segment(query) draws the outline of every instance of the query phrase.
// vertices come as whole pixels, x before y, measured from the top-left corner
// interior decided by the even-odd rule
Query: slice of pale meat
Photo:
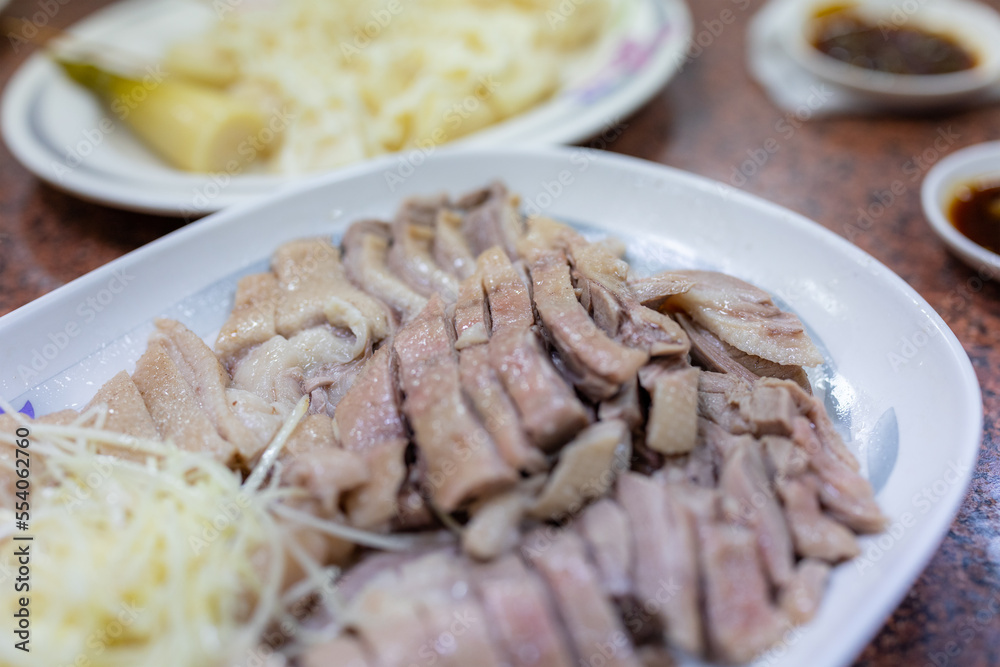
[[[533,284],[533,300],[541,321],[576,385],[582,392],[597,400],[608,398],[618,392],[623,384],[633,378],[648,358],[648,354],[640,350],[627,347],[615,341],[599,328],[578,300],[570,276],[570,268],[564,254],[556,251],[536,252],[529,266]]]
[[[403,409],[414,432],[414,440],[427,467],[426,476],[431,497],[437,507],[445,512],[451,512],[470,500],[483,497],[512,486],[517,478],[516,472],[499,456],[492,438],[466,403],[461,387],[458,358],[451,335],[453,328],[445,313],[442,298],[434,296],[420,315],[396,334],[394,347],[399,360],[399,380],[404,393]]]
[[[338,405],[335,419],[342,446],[345,450],[359,454],[366,461],[370,474],[370,479],[347,496],[345,506],[351,524],[363,528],[384,526],[397,512],[396,502],[399,490],[406,476],[404,455],[408,442],[406,426],[400,409],[396,377],[391,348],[384,345],[372,356]]]
[[[494,645],[490,636],[483,607],[475,595],[467,569],[459,557],[449,551],[438,551],[403,564],[400,570],[400,586],[397,592],[403,596],[413,596],[417,603],[418,612],[432,632],[432,642],[428,647],[446,667],[465,667],[472,665],[487,667],[498,667],[505,662]]]
[[[282,480],[291,486],[303,489],[317,502],[321,514],[329,519],[340,515],[340,502],[343,494],[359,487],[369,481],[370,475],[365,459],[360,454],[342,449],[335,439],[333,419],[324,414],[311,414],[303,418],[291,435],[282,452],[281,459],[283,463]]]
[[[130,377],[125,371],[121,371],[102,386],[83,410],[85,412],[94,406],[105,405],[107,409],[103,429],[145,439],[156,439],[160,436],[139,391]],[[115,449],[113,453],[131,458],[126,451]]]
[[[300,667],[367,667],[371,664],[368,660],[360,642],[356,639],[346,636],[339,636],[333,639],[312,646],[303,654],[299,658]]]
[[[215,344],[215,349],[220,358],[227,364],[231,364],[234,358],[243,350],[254,347],[272,338],[276,333],[275,314],[280,292],[277,280],[270,272],[246,276],[240,279],[237,285],[234,306],[227,320],[221,329]]]
[[[731,521],[744,525],[753,531],[763,564],[771,582],[778,586],[784,585],[792,575],[794,558],[792,538],[781,507],[769,482],[759,444],[755,441],[733,451],[727,458],[720,473],[719,486],[725,494]]]
[[[695,283],[694,279],[675,272],[665,272],[649,277],[631,279],[628,283],[635,297],[642,305],[658,311],[670,297],[682,294],[690,289]]]
[[[634,548],[632,534],[633,529],[625,512],[615,501],[609,498],[604,498],[589,506],[583,513],[575,526],[586,543],[594,563],[604,591],[615,598],[623,598],[631,592],[631,573],[634,556]]]
[[[770,588],[760,563],[752,532],[730,524],[710,524],[699,527],[700,556],[704,585],[705,626],[712,655],[726,662],[742,664],[751,660],[778,640],[789,624],[787,618],[772,604]]]
[[[572,389],[559,374],[545,353],[535,333],[526,328],[495,331],[489,342],[490,362],[518,410],[525,430],[530,440],[543,451],[552,451],[566,442],[591,421],[587,411]]]
[[[685,508],[675,496],[688,487],[679,487],[676,493],[653,479],[634,473],[628,473],[619,478],[616,498],[625,512],[632,527],[635,557],[632,574],[634,594],[642,608],[654,611],[668,644],[694,654],[701,654],[704,648],[699,601],[699,571],[697,537],[691,520]]]
[[[580,537],[570,531],[552,531],[540,530],[527,536],[522,550],[548,585],[563,623],[567,629],[577,655],[585,661],[603,658],[602,664],[612,667],[639,667],[639,662],[617,611],[601,590],[600,582],[588,562],[584,545]]]
[[[437,657],[433,652],[427,653],[435,640],[434,629],[423,619],[418,602],[411,595],[401,595],[402,580],[397,570],[387,568],[372,577],[351,600],[344,611],[342,621],[345,627],[358,635],[371,650],[372,663],[380,667],[394,667],[398,665],[409,665],[422,650],[433,659]]]
[[[488,498],[470,510],[471,518],[462,531],[462,546],[463,552],[476,559],[483,561],[491,560],[515,547],[520,539],[520,524],[532,502],[521,488],[510,491]]]
[[[288,337],[300,330],[327,323],[350,330],[362,341],[378,342],[389,334],[391,325],[385,305],[350,284],[341,261],[339,249],[323,237],[289,242],[279,247],[272,257],[271,265],[281,289],[275,315],[276,332]],[[355,325],[359,320],[364,326]]]
[[[691,358],[706,370],[719,373],[732,375],[739,378],[749,384],[753,384],[759,378],[754,373],[738,362],[728,353],[730,349],[737,349],[724,343],[721,339],[704,327],[693,321],[683,313],[676,313],[675,317],[691,342]]]
[[[823,506],[837,520],[859,533],[877,533],[884,529],[887,520],[874,498],[874,492],[869,482],[820,441],[817,432],[806,418],[800,417],[795,420],[792,440],[809,454],[809,466],[820,482],[819,496]]]
[[[159,319],[155,322],[157,329],[149,340],[161,345],[193,392],[195,398],[222,438],[230,443],[242,461],[251,461],[267,443],[265,436],[247,427],[233,411],[226,393],[230,378],[216,356],[203,340],[177,321],[166,319]]]
[[[490,362],[490,348],[486,345],[477,345],[459,351],[459,368],[461,385],[486,430],[492,437],[500,455],[507,464],[520,471],[537,472],[545,469],[548,465],[540,450],[529,441],[515,406]]]
[[[458,294],[455,306],[454,320],[456,335],[455,347],[459,350],[475,345],[486,343],[489,337],[490,326],[485,292],[483,287],[481,275],[477,273],[462,281],[459,287]]]
[[[536,574],[528,570],[516,556],[510,555],[485,564],[473,566],[472,579],[484,606],[488,621],[494,629],[500,645],[504,647],[513,667],[570,667],[574,664],[565,632],[555,614],[550,596]]]
[[[433,257],[434,228],[414,222],[402,210],[392,225],[393,240],[387,258],[388,267],[411,288],[426,297],[440,294],[449,301],[454,299],[458,286],[458,280],[450,273],[438,265]]]
[[[343,263],[347,275],[353,284],[381,301],[391,308],[399,322],[406,322],[420,312],[427,300],[392,273],[387,264],[391,238],[389,224],[374,221],[361,221],[351,225],[345,234],[342,243],[344,252]]]
[[[236,448],[220,436],[211,420],[198,401],[195,390],[186,380],[160,340],[151,340],[145,352],[137,362],[132,378],[162,438],[172,440],[179,448],[203,453],[225,463],[230,462],[236,452]]]
[[[628,426],[622,421],[606,421],[594,423],[582,430],[560,452],[558,461],[541,492],[531,508],[530,515],[538,519],[561,519],[577,513],[589,502],[605,495],[621,472],[628,470],[631,456],[631,438]]]
[[[601,421],[619,419],[626,422],[634,433],[640,430],[645,422],[639,390],[639,381],[637,377],[623,385],[619,393],[600,403],[598,407],[598,416]]]
[[[846,527],[823,513],[819,503],[818,492],[819,482],[811,473],[794,479],[782,480],[777,483],[777,488],[783,503],[786,519],[792,535],[796,553],[805,558],[817,558],[833,563],[852,558],[860,553],[860,549],[853,533]]]
[[[435,221],[433,245],[433,257],[437,264],[460,280],[466,279],[475,272],[476,258],[466,241],[462,233],[463,217],[456,212],[442,207],[437,213]]]
[[[688,270],[670,272],[673,277],[693,281],[689,289],[666,300],[665,307],[686,312],[692,319],[727,343],[747,353],[784,365],[813,366],[823,363],[823,357],[807,335],[801,322],[795,315],[783,311],[775,305],[768,293],[737,278],[716,272]]]
[[[806,623],[813,619],[819,608],[828,580],[831,568],[829,564],[819,560],[806,558],[802,560],[798,565],[792,577],[781,590],[779,596],[779,606],[793,624],[798,625]]]
[[[639,374],[639,380],[650,396],[649,416],[646,425],[646,446],[655,451],[670,455],[687,453],[694,449],[697,439],[699,368],[654,362],[643,368]]]
[[[492,247],[483,252],[477,261],[477,269],[482,275],[482,283],[487,296],[493,332],[524,329],[535,325],[530,293],[528,287],[504,252],[499,247]]]
[[[462,226],[463,234],[474,254],[478,255],[489,248],[498,246],[511,258],[517,258],[517,242],[523,232],[523,221],[517,209],[517,199],[510,194],[502,183],[496,182],[484,189],[467,195],[457,202],[457,207],[465,211]]]

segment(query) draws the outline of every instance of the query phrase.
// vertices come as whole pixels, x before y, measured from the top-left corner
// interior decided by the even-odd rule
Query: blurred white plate
[[[848,665],[881,626],[933,554],[955,515],[975,467],[982,428],[981,394],[970,361],[957,340],[933,309],[899,277],[848,242],[800,215],[717,182],[631,158],[577,148],[544,148],[528,150],[441,151],[412,173],[393,193],[388,191],[383,172],[394,164],[392,157],[341,170],[257,202],[240,205],[183,228],[77,280],[0,319],[0,396],[39,413],[83,405],[101,384],[121,369],[131,370],[145,347],[153,316],[177,318],[211,341],[231,309],[237,278],[267,268],[267,258],[281,242],[310,235],[338,235],[357,218],[390,217],[404,196],[441,192],[459,194],[499,178],[522,197],[523,207],[622,238],[639,273],[673,267],[713,268],[735,274],[768,290],[801,317],[828,360],[812,379],[876,489],[879,504],[892,520],[885,534],[862,539],[863,556],[836,569],[816,620],[791,634],[760,661],[771,667],[830,667]]]
[[[236,176],[194,174],[170,168],[136,139],[86,91],[69,81],[44,55],[36,54],[17,72],[8,85],[2,107],[3,138],[14,155],[29,170],[56,187],[90,200],[129,210],[187,216],[214,211],[276,189],[296,178],[250,171]],[[569,83],[547,103],[461,140],[467,146],[545,145],[580,141],[608,131],[652,97],[682,66],[692,30],[690,14],[683,0],[622,0],[614,24]],[[90,43],[103,44],[156,62],[168,46],[199,32],[217,19],[212,4],[199,0],[126,0],[98,12],[69,30]],[[422,152],[410,162],[423,161]]]

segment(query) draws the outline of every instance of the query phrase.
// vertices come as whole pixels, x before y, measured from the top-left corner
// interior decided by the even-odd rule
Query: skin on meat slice
[[[781,507],[775,496],[776,492],[770,485],[758,442],[754,441],[733,451],[723,465],[718,485],[726,495],[724,506],[731,521],[747,526],[753,531],[762,561],[771,581],[778,586],[784,585],[792,576],[794,569],[794,552],[791,535]]]
[[[748,662],[777,641],[789,624],[787,617],[772,604],[770,588],[763,571],[751,531],[729,524],[710,523],[699,526],[700,556],[704,586],[705,626],[712,655],[724,661],[739,664]]]
[[[699,369],[691,367],[676,367],[675,363],[668,366],[661,363],[648,364],[639,373],[640,382],[650,395],[649,415],[646,424],[646,446],[655,451],[671,455],[687,453],[694,449],[697,442],[698,397]]]
[[[648,359],[648,354],[640,350],[622,346],[600,329],[578,300],[570,276],[570,267],[563,252],[536,252],[529,266],[533,284],[533,300],[540,318],[563,362],[569,370],[578,389],[597,400],[608,398],[618,392],[623,384],[632,379]]]
[[[350,523],[361,528],[374,528],[386,525],[397,512],[397,495],[406,475],[404,456],[408,441],[406,428],[400,408],[391,347],[383,346],[371,357],[339,404],[334,418],[343,448],[347,451],[359,454],[367,464],[370,476],[369,480],[347,495],[345,505]]]
[[[523,428],[516,408],[490,362],[490,349],[488,345],[477,345],[459,351],[459,369],[462,388],[471,402],[483,425],[494,441],[500,455],[507,464],[520,471],[539,472],[547,468],[548,464],[539,450],[531,444]]]
[[[628,517],[633,533],[635,558],[632,575],[634,593],[642,608],[654,608],[668,644],[699,656],[704,649],[699,600],[699,570],[697,538],[689,514],[676,498],[676,494],[657,481],[635,473],[627,473],[619,479],[616,498]]]
[[[472,580],[485,609],[487,620],[494,629],[500,645],[505,648],[512,667],[571,667],[574,663],[564,631],[555,614],[549,594],[535,573],[527,569],[517,556],[509,555],[493,561],[472,567]]]
[[[541,529],[527,536],[522,546],[522,553],[542,576],[553,596],[560,616],[570,636],[577,658],[584,664],[594,664],[603,657],[603,664],[612,667],[639,667],[640,663],[618,613],[601,589],[600,582],[588,562],[583,541],[573,531]]]
[[[578,512],[590,501],[604,496],[620,473],[629,469],[631,454],[631,438],[628,426],[622,421],[606,421],[592,424],[578,433],[576,437],[560,451],[559,460],[549,476],[546,484],[531,508],[530,516],[539,519],[561,519]]]
[[[426,304],[427,299],[412,289],[392,273],[387,264],[391,240],[391,231],[388,224],[376,221],[359,221],[349,227],[343,238],[342,244],[344,252],[343,265],[348,277],[353,284],[386,304],[393,312],[398,322],[404,323],[416,316]]]
[[[777,486],[783,505],[786,519],[791,532],[796,553],[805,558],[815,558],[834,563],[857,556],[861,552],[854,535],[849,529],[823,513],[818,498],[819,481],[812,473],[795,478],[778,481]]]
[[[459,287],[455,308],[456,349],[461,350],[468,347],[488,342],[490,327],[488,319],[488,307],[482,281],[481,275],[477,273],[462,281]]]
[[[220,436],[212,422],[197,400],[195,391],[186,380],[166,350],[163,342],[153,339],[149,344],[146,351],[138,361],[132,378],[162,438],[171,439],[182,449],[204,453],[224,463],[230,462],[237,451],[235,447]]]
[[[142,397],[131,378],[125,371],[121,371],[102,386],[83,410],[85,412],[95,406],[103,404],[108,408],[103,429],[146,439],[159,439],[156,427],[143,401]],[[128,452],[117,448],[112,453],[128,456]]]
[[[403,409],[414,432],[414,440],[427,467],[425,476],[433,503],[444,512],[451,512],[471,500],[487,496],[510,487],[518,478],[516,472],[501,459],[492,439],[466,402],[461,389],[458,357],[452,338],[453,328],[445,313],[442,299],[435,295],[421,314],[395,335],[394,348],[399,359],[399,378],[404,394]]]
[[[437,264],[433,255],[433,248],[435,231],[433,227],[423,225],[410,219],[403,209],[392,225],[393,237],[387,260],[392,271],[415,291],[428,298],[439,293],[448,300],[454,300],[458,287],[458,280],[450,273]]]
[[[518,199],[510,194],[502,183],[496,181],[486,188],[469,194],[459,200],[455,205],[464,212],[462,227],[463,234],[474,254],[478,255],[491,247],[498,246],[512,259],[517,259],[517,242],[523,232],[523,224],[518,208]]]
[[[174,363],[181,375],[193,392],[194,396],[222,438],[231,444],[237,456],[244,462],[252,460],[267,444],[264,434],[254,431],[241,421],[234,412],[226,392],[230,377],[210,348],[196,335],[180,323],[169,319],[159,319],[155,322],[157,330],[151,335],[150,342],[158,342]]]
[[[519,412],[524,429],[532,443],[544,451],[552,451],[566,442],[590,421],[586,410],[571,388],[559,374],[546,354],[536,334],[531,330],[534,320],[528,289],[507,257],[496,247],[481,254],[478,264],[489,305],[492,333],[489,343],[489,357],[493,368]]]
[[[223,362],[230,366],[241,351],[268,341],[276,334],[275,314],[280,292],[280,288],[274,275],[270,273],[248,275],[240,279],[237,285],[234,306],[227,320],[221,329],[215,344],[215,350]]]
[[[831,569],[830,565],[822,561],[814,559],[803,559],[798,565],[792,577],[782,588],[779,594],[779,606],[793,624],[800,625],[811,621],[817,612],[826,587]]]
[[[768,293],[737,278],[716,272],[688,270],[670,272],[675,279],[690,280],[693,284],[686,290],[667,299],[665,304],[668,309],[685,311],[692,319],[727,343],[742,351],[782,365],[813,366],[823,363],[823,357],[807,335],[801,321],[795,315],[783,311],[775,305]]]
[[[390,333],[391,323],[385,305],[351,285],[342,264],[339,249],[323,237],[293,241],[280,246],[271,259],[272,269],[277,278],[280,289],[275,315],[276,332],[287,337],[301,330],[327,323],[348,329],[365,345],[382,340]],[[338,303],[336,308],[331,307],[331,301]]]
[[[489,561],[510,550],[516,546],[520,538],[520,525],[530,505],[530,500],[526,492],[519,488],[493,496],[470,509],[471,519],[465,526],[461,536],[463,552],[480,561]]]
[[[627,515],[620,505],[610,498],[604,498],[589,506],[583,513],[575,526],[586,543],[594,563],[604,591],[615,598],[621,598],[632,592],[631,573],[634,556],[634,549],[631,524]]]
[[[463,217],[456,212],[443,207],[437,213],[435,221],[433,245],[433,257],[437,264],[460,280],[464,280],[474,273],[477,259],[466,242],[462,232]]]

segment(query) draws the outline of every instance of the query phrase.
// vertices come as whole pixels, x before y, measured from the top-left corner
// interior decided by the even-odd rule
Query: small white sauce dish
[[[973,145],[955,152],[942,160],[929,170],[923,181],[921,189],[921,200],[924,213],[932,228],[951,250],[968,265],[981,273],[1000,278],[1000,256],[971,240],[954,227],[948,216],[948,210],[959,188],[970,183],[989,181],[1000,181],[1000,141]]]
[[[854,92],[867,101],[895,109],[920,110],[959,104],[973,99],[1000,81],[1000,15],[990,7],[968,0],[848,0],[808,0],[797,2],[783,31],[783,44],[790,58],[807,71],[822,80]],[[976,64],[971,69],[945,74],[923,75],[904,75],[870,70],[843,62],[823,53],[813,46],[816,12],[835,7],[846,9],[878,26],[911,27],[951,37],[975,56]]]

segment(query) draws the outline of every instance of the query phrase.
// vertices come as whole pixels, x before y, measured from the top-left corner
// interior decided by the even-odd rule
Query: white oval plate
[[[300,185],[262,201],[241,205],[196,222],[94,271],[0,319],[0,396],[40,413],[83,405],[101,384],[122,368],[132,370],[156,316],[176,317],[210,342],[227,316],[239,276],[266,269],[268,256],[283,241],[311,235],[339,235],[352,220],[390,216],[404,196],[441,192],[462,193],[499,177],[523,197],[524,209],[564,219],[625,240],[635,266],[650,272],[670,267],[707,267],[729,272],[764,287],[803,319],[828,361],[813,379],[878,492],[878,501],[892,521],[885,535],[862,539],[863,556],[836,569],[818,617],[808,626],[793,632],[761,661],[773,667],[831,667],[849,664],[900,601],[938,546],[962,499],[976,461],[982,426],[981,395],[968,356],[942,320],[907,284],[867,254],[802,216],[714,181],[636,159],[578,148],[442,151],[412,173],[396,192],[388,192],[384,176],[393,159],[351,167]]]
[[[17,159],[38,177],[81,198],[128,210],[187,216],[214,211],[276,189],[299,178],[248,171],[237,176],[194,174],[169,167],[132,136],[93,96],[67,79],[45,55],[34,54],[11,79],[2,102],[2,128],[4,140]],[[465,146],[542,145],[577,142],[599,134],[613,127],[653,96],[681,67],[693,28],[684,0],[620,0],[615,20],[592,54],[569,75],[567,85],[547,103],[460,140]],[[215,19],[214,6],[201,0],[126,0],[99,11],[69,30],[89,43],[113,45],[116,50],[158,62],[168,46],[209,26]],[[413,151],[399,155],[409,164],[425,160],[425,152]]]

